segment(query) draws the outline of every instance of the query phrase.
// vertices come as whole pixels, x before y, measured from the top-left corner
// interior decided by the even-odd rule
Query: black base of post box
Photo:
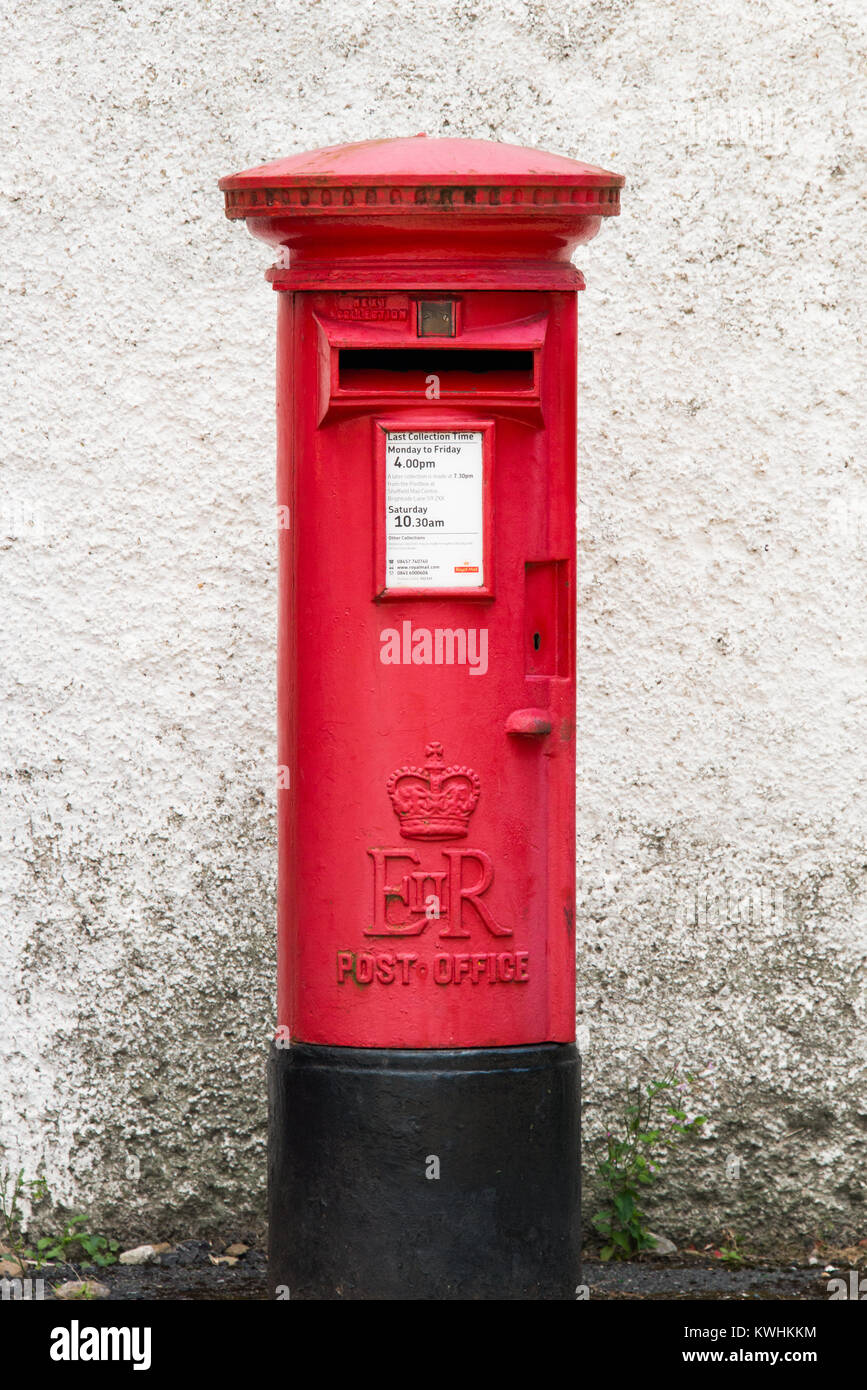
[[[269,1065],[270,1129],[269,1165],[270,1291],[272,1298],[320,1300],[573,1300],[580,1280],[580,1058],[574,1045],[546,1044],[519,1047],[421,1051],[273,1044]]]

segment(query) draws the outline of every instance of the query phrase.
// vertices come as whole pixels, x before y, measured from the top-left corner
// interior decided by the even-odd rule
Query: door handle
[[[552,733],[552,722],[550,713],[542,709],[531,708],[513,711],[507,718],[505,727],[507,734],[521,736],[543,736]]]

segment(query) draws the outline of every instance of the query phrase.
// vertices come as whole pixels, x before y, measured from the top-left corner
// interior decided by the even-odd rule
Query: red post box
[[[580,1271],[578,1055],[575,1046],[574,958],[576,293],[584,284],[569,255],[619,209],[620,175],[538,151],[478,141],[416,138],[364,142],[293,157],[223,179],[227,214],[282,251],[268,276],[278,293],[278,501],[280,521],[279,718],[279,1033],[271,1057],[270,1241],[274,1290],[294,1298],[573,1298]]]

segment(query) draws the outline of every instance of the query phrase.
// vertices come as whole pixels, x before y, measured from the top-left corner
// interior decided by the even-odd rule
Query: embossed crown
[[[400,824],[401,834],[404,838],[433,839],[451,839],[465,836],[480,793],[480,778],[473,769],[461,766],[444,766],[442,744],[433,741],[425,749],[426,762],[423,767],[405,766],[394,771],[388,779],[387,788]]]

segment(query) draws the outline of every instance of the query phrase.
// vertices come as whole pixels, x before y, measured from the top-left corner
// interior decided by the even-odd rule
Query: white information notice
[[[479,588],[485,585],[483,554],[483,468],[482,433],[478,431],[407,431],[387,431],[385,458],[386,588]]]

